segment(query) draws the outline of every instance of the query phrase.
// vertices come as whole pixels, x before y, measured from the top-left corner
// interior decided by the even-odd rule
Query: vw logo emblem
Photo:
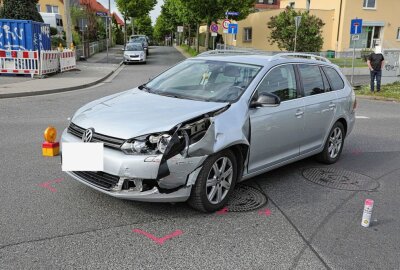
[[[90,129],[85,130],[82,136],[82,141],[85,142],[89,142],[91,141],[93,136],[94,130],[93,128],[88,128]]]

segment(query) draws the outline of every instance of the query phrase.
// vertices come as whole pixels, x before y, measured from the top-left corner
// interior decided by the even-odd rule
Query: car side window
[[[274,68],[266,75],[259,86],[257,90],[258,94],[267,93],[271,93],[276,95],[280,98],[281,102],[284,101],[293,99],[297,98],[297,89],[296,82],[295,73],[293,65],[283,65]]]
[[[323,67],[323,69],[325,73],[329,79],[331,84],[332,90],[339,90],[344,88],[345,86],[343,79],[341,77],[335,69],[327,67]]]
[[[328,80],[325,74],[321,69],[320,71],[321,73],[323,78],[324,88],[325,92],[327,92],[331,91],[331,88]]]
[[[298,66],[301,79],[303,85],[304,93],[305,96],[309,96],[324,93],[324,91],[325,93],[323,80],[319,66],[314,65],[310,65],[300,64]]]

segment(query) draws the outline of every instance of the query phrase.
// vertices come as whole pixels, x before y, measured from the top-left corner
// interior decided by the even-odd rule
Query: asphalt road
[[[324,167],[312,158],[289,165],[249,180],[247,184],[263,190],[270,200],[263,210],[269,209],[268,215],[262,215],[257,211],[239,213],[205,214],[194,211],[185,204],[153,204],[118,200],[99,193],[75,181],[61,172],[60,158],[45,158],[41,156],[42,133],[48,125],[54,125],[61,132],[68,124],[67,118],[88,101],[137,86],[184,58],[172,48],[152,48],[148,64],[124,66],[118,74],[99,86],[60,94],[0,100],[0,235],[0,269],[248,269],[399,269],[400,261],[400,216],[398,196],[400,185],[400,103],[359,100],[358,117],[354,132],[347,138],[341,160],[331,167],[361,174],[380,184],[374,191],[351,191],[328,188],[308,181],[302,176],[306,168]],[[367,229],[360,226],[364,198],[375,199],[372,227]],[[160,244],[139,233],[135,229],[148,232],[159,238],[174,233],[174,237]]]

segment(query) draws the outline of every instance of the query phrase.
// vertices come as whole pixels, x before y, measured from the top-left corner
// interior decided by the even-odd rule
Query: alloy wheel
[[[343,137],[342,130],[338,127],[336,127],[331,133],[329,139],[329,144],[328,151],[330,158],[335,159],[338,155],[340,152],[343,142]]]
[[[214,204],[218,204],[225,198],[229,191],[232,183],[233,177],[233,168],[231,160],[227,157],[222,157],[215,161],[210,170],[208,174],[206,185],[206,194],[208,199],[210,203]]]

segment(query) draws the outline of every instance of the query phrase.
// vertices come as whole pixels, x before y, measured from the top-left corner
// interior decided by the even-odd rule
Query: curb
[[[192,58],[192,56],[191,56],[178,46],[174,46],[176,45],[172,46],[186,58]]]
[[[113,74],[114,74],[117,69],[120,68],[123,63],[123,61],[121,61],[116,69],[112,71],[102,78],[99,79],[93,82],[86,84],[69,87],[54,89],[45,90],[32,92],[9,93],[5,94],[0,94],[0,99],[14,98],[19,97],[23,97],[34,96],[50,94],[59,93],[77,90],[79,89],[86,88],[93,86],[102,82],[108,78]]]

